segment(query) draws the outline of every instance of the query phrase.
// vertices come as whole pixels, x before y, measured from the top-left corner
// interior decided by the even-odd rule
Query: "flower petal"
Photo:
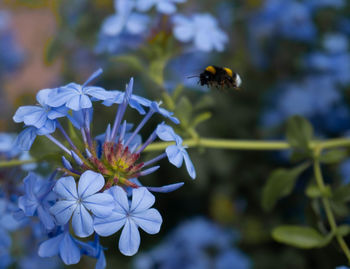
[[[71,176],[67,177],[63,177],[58,180],[53,189],[54,192],[57,193],[60,198],[65,198],[63,199],[74,201],[78,200],[78,196],[76,184],[74,178]]]
[[[178,146],[174,145],[173,145],[166,147],[166,153],[170,162],[171,163],[177,167],[180,168],[183,162],[183,155],[181,151]]]
[[[59,254],[59,247],[64,235],[63,233],[62,233],[57,236],[49,239],[40,244],[38,251],[38,255],[41,257],[52,257]]]
[[[77,111],[81,109],[82,108],[81,104],[81,100],[80,95],[76,95],[74,96],[66,102],[66,106],[71,109],[75,111]]]
[[[66,265],[75,264],[79,262],[80,260],[81,255],[80,251],[78,247],[73,240],[71,236],[68,232],[66,232],[63,239],[60,244],[59,249],[60,256],[63,261]]]
[[[67,223],[71,217],[77,206],[77,205],[76,201],[72,201],[62,200],[64,201],[59,201],[54,204],[50,209],[50,212],[54,215],[56,219],[59,224],[63,225]]]
[[[38,106],[20,106],[15,113],[14,117],[13,115],[13,120],[17,123],[23,122],[24,121],[24,117],[28,115],[29,114],[42,110],[42,108]]]
[[[183,155],[185,162],[186,167],[188,172],[192,179],[195,179],[196,176],[196,172],[193,164],[186,150],[183,150]]]
[[[34,127],[29,127],[25,129],[17,136],[17,137],[14,143],[16,145],[22,150],[26,151],[30,150],[31,147],[37,135],[37,129]]]
[[[136,225],[133,221],[128,218],[122,231],[119,242],[119,248],[122,254],[123,254],[127,256],[131,256],[137,253],[140,243],[140,235]]]
[[[86,208],[92,212],[95,216],[104,217],[105,217],[111,214],[111,213],[114,208],[114,201],[113,197],[109,194],[105,193],[97,193],[88,197],[84,198],[83,203]]]
[[[150,234],[155,234],[159,232],[161,224],[162,224],[162,218],[158,210],[152,208],[145,211],[137,213],[133,213],[132,216],[133,221],[142,229],[146,232]]]
[[[101,218],[99,217],[95,217],[94,220],[94,229],[96,233],[102,236],[107,236],[111,235],[115,233],[124,225],[126,221],[126,217],[125,214],[122,214],[118,212],[113,211],[110,215],[111,216]]]
[[[79,197],[84,198],[85,198],[101,190],[105,183],[104,177],[99,173],[94,172],[90,170],[84,172],[81,176],[79,180],[78,187],[78,193]]]
[[[38,216],[41,222],[47,230],[51,230],[55,227],[55,223],[54,218],[50,213],[48,209],[44,208],[43,206],[39,206],[37,210]]]
[[[104,88],[93,86],[87,86],[89,87],[84,87],[84,94],[90,95],[91,96],[99,100],[105,100],[111,98],[113,95],[109,92],[104,89]]]
[[[87,237],[93,233],[93,220],[91,216],[84,206],[79,204],[73,214],[72,223],[73,229],[76,235],[80,237]]]
[[[115,202],[116,202],[115,205],[114,211],[118,212],[122,214],[127,214],[125,213],[129,212],[129,204],[126,192],[122,188],[118,186],[115,186],[107,190],[108,193],[112,195]]]
[[[155,199],[154,195],[149,192],[146,187],[140,187],[136,189],[133,189],[132,194],[132,200],[130,208],[130,212],[141,212],[149,208],[154,204],[155,200]]]

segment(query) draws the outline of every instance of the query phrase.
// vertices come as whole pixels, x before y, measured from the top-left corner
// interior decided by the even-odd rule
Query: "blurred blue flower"
[[[33,173],[29,173],[27,177],[23,180],[25,192],[24,196],[19,197],[18,202],[19,206],[24,212],[26,216],[33,216],[36,212],[41,222],[47,230],[52,230],[55,226],[55,222],[53,216],[50,214],[49,209],[52,204],[56,199],[56,195],[52,192],[52,188],[55,183],[51,180],[43,180],[37,175]]]
[[[311,76],[313,77],[308,77],[299,83],[287,83],[283,84],[278,87],[277,96],[273,95],[274,99],[272,105],[273,109],[270,109],[265,112],[262,121],[270,125],[277,125],[289,117],[295,115],[301,115],[310,118],[318,116],[327,116],[328,111],[342,102],[342,97],[335,87],[333,80],[328,77],[320,76]]]
[[[135,7],[135,2],[127,0],[114,0],[114,4],[116,11],[116,13],[106,18],[103,23],[98,38],[98,42],[95,49],[98,54],[106,51],[110,53],[117,53],[129,48],[137,48],[143,39],[143,37],[147,31],[150,19],[147,15],[133,11]]]
[[[350,158],[348,158],[341,163],[339,167],[339,171],[342,179],[343,184],[349,184],[350,182]]]
[[[348,37],[342,33],[336,33],[329,33],[324,35],[323,40],[323,46],[326,50],[327,52],[332,53],[339,53],[346,52],[348,49]]]
[[[173,29],[175,38],[182,42],[187,43],[193,41],[195,49],[207,52],[215,50],[221,52],[225,49],[225,45],[228,41],[228,37],[226,33],[221,30],[218,26],[217,20],[213,16],[209,14],[196,14],[189,18],[182,15],[175,15],[173,19],[174,29]]]
[[[105,217],[111,214],[113,207],[113,200],[110,194],[104,193],[98,193],[105,184],[105,180],[101,174],[88,170],[82,174],[79,180],[78,188],[73,177],[63,177],[58,180],[53,190],[62,200],[60,200],[53,205],[50,210],[55,217],[58,223],[62,225],[67,224],[73,214],[72,223],[75,234],[80,237],[87,237],[93,233],[93,219],[89,212],[90,211],[96,216]]]
[[[96,233],[102,236],[108,236],[114,234],[124,226],[119,241],[119,249],[124,255],[131,256],[137,252],[140,244],[140,235],[138,229],[138,227],[150,234],[155,234],[159,232],[162,221],[162,217],[156,209],[150,207],[155,203],[155,198],[146,188],[142,187],[132,190],[132,199],[130,204],[126,193],[120,186],[116,186],[109,189],[107,192],[113,196],[115,203],[114,209],[110,216],[105,218],[95,217],[94,226]]]
[[[19,155],[20,153],[20,149],[14,144],[15,138],[16,140],[16,135],[11,133],[0,133],[0,155],[3,156],[8,159],[13,158]]]
[[[325,52],[317,51],[312,52],[306,55],[304,62],[305,66],[309,72],[320,73],[331,78],[336,82],[345,85],[350,83],[350,53],[347,51],[348,47],[348,42],[346,36],[339,34],[329,34],[324,37],[323,45],[326,50]]]
[[[8,268],[13,262],[13,260],[7,248],[1,247],[0,245],[0,268]]]
[[[250,34],[254,37],[251,41],[260,43],[262,39],[280,37],[293,40],[308,42],[313,41],[316,36],[316,29],[314,24],[312,21],[312,9],[308,6],[299,1],[291,0],[279,1],[281,0],[268,0],[263,2],[261,9],[252,14],[249,24]]]
[[[215,264],[215,268],[218,269],[231,269],[233,264],[235,269],[241,269],[250,268],[251,263],[249,259],[240,251],[236,249],[230,249],[228,250],[223,252],[219,254],[216,260]]]
[[[5,73],[11,72],[18,68],[22,62],[24,57],[24,53],[22,49],[16,41],[15,37],[10,25],[11,18],[9,13],[3,10],[0,10],[0,77]]]
[[[95,234],[94,241],[85,243],[85,242],[78,241],[79,246],[80,244],[82,254],[89,256],[93,258],[97,259],[96,266],[95,264],[95,269],[102,269],[106,268],[106,261],[103,248],[99,241],[99,236]]]
[[[12,203],[4,198],[0,198],[0,247],[6,248],[10,247],[12,241],[9,232],[16,230],[22,226],[23,225],[23,221],[19,221],[15,219],[13,215],[14,211],[17,207]]]
[[[149,252],[139,254],[134,261],[134,265],[136,269],[150,269],[156,267],[172,269],[181,268],[186,269],[199,268],[203,269],[216,268],[234,268],[245,269],[251,267],[251,262],[245,255],[231,245],[237,240],[237,233],[232,230],[224,229],[216,224],[204,218],[199,217],[188,221],[181,224],[167,237],[165,241]]]
[[[310,6],[314,8],[342,8],[346,5],[346,1],[344,0],[308,0],[307,3]]]
[[[65,227],[64,231],[40,244],[38,252],[39,256],[44,258],[51,257],[59,255],[62,260],[66,265],[75,264],[79,262],[81,257],[81,253],[79,248],[77,244],[77,240],[72,237],[69,233],[68,227]]]
[[[176,4],[179,3],[183,3],[187,1],[185,0],[137,0],[136,5],[137,9],[142,12],[148,11],[149,10],[154,6],[156,6],[157,11],[161,13],[168,14],[172,14],[177,11],[176,10]]]

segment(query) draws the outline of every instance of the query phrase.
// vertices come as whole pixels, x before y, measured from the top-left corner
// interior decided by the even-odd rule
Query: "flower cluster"
[[[190,17],[186,17],[176,13],[177,9],[176,4],[182,4],[187,0],[114,0],[114,5],[117,12],[104,20],[101,30],[99,42],[97,46],[97,51],[119,52],[126,47],[134,47],[147,37],[154,34],[158,27],[159,23],[154,24],[149,13],[154,7],[159,14],[170,17],[170,22],[174,36],[177,40],[183,43],[193,42],[193,46],[195,50],[208,52],[209,51],[223,51],[228,39],[227,35],[219,28],[217,20],[212,15],[205,13],[201,13],[195,14]]]
[[[134,255],[138,250],[140,243],[139,228],[150,234],[158,233],[162,223],[162,218],[159,212],[152,207],[155,202],[155,196],[150,192],[171,192],[181,187],[184,182],[158,187],[144,186],[141,182],[141,177],[152,173],[160,167],[156,163],[165,158],[176,167],[180,167],[184,161],[191,178],[196,176],[195,170],[180,136],[175,133],[173,129],[162,121],[142,144],[140,131],[154,114],[158,113],[176,124],[180,123],[170,112],[161,107],[158,103],[133,94],[133,79],[127,84],[125,92],[117,91],[108,91],[100,87],[88,85],[103,71],[98,69],[84,84],[70,83],[64,86],[52,89],[42,89],[36,96],[38,104],[34,106],[25,106],[18,108],[13,118],[15,122],[23,122],[25,127],[16,140],[18,145],[25,150],[29,150],[37,136],[45,136],[63,151],[62,160],[63,166],[58,170],[63,174],[56,180],[56,172],[48,179],[44,180],[38,174],[30,173],[24,180],[24,194],[18,198],[18,205],[25,217],[37,217],[49,238],[40,244],[38,252],[40,257],[50,257],[58,255],[65,264],[77,264],[83,254],[97,259],[96,268],[104,268],[106,263],[102,247],[99,242],[99,236],[109,236],[122,229],[119,241],[119,249],[125,255]],[[119,104],[113,125],[108,124],[105,133],[94,138],[91,131],[92,127],[93,101],[101,101],[106,106]],[[163,153],[150,160],[143,160],[141,155],[145,148],[156,139],[173,142]],[[128,106],[138,111],[144,118],[135,126],[122,120]],[[68,135],[64,128],[63,119],[67,119],[81,134],[82,140],[79,144]],[[92,242],[86,242],[76,238],[85,238],[94,234],[96,239]],[[57,129],[66,140],[60,142],[54,134]]]
[[[181,268],[185,269],[194,268],[227,268],[246,269],[251,268],[251,263],[248,257],[238,249],[232,246],[233,242],[237,241],[237,234],[231,230],[227,230],[213,222],[202,217],[198,217],[180,224],[166,239],[166,240],[152,250],[145,253],[141,253],[135,258],[134,263],[135,268],[140,269],[150,269],[158,266],[161,268]]]

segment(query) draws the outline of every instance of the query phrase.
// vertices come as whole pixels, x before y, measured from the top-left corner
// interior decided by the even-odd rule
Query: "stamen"
[[[83,87],[87,86],[88,84],[102,74],[103,70],[104,69],[100,68],[94,72],[85,82],[82,86]]]
[[[109,141],[114,141],[116,137],[117,133],[118,128],[119,130],[120,123],[124,115],[132,93],[133,87],[133,78],[131,78],[126,90],[123,101],[123,103],[119,105],[116,116],[114,124],[112,130],[111,136],[111,140]]]
[[[59,141],[49,134],[46,134],[48,135],[44,135],[49,139],[55,144],[59,147],[69,155],[71,156],[71,152],[61,143]]]
[[[156,162],[166,157],[167,156],[166,153],[163,153],[154,158],[144,163],[144,166],[147,166]]]
[[[155,112],[153,109],[150,109],[149,111],[137,127],[133,133],[126,142],[125,145],[126,146],[131,142],[141,129],[146,123]]]

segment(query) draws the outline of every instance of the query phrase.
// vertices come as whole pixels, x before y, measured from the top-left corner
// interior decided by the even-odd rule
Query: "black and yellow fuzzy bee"
[[[240,77],[237,73],[234,73],[231,69],[224,67],[213,66],[209,66],[205,68],[205,70],[197,77],[199,77],[199,81],[197,82],[201,84],[201,86],[208,85],[206,86],[210,87],[214,86],[218,88],[220,87],[222,88],[226,87],[231,88],[238,90],[242,82],[241,78]]]

